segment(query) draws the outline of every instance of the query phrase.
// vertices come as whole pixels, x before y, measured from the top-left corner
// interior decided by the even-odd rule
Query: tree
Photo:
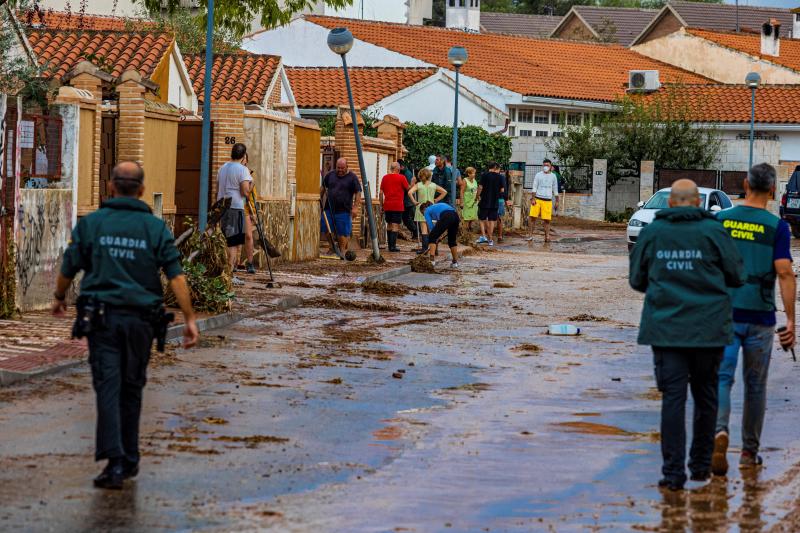
[[[0,9],[0,93],[22,97],[26,100],[36,102],[43,106],[46,102],[46,96],[50,86],[42,76],[43,69],[29,58],[19,43],[13,27],[14,22],[9,15],[10,11],[3,5]],[[14,7],[26,8],[26,2],[14,2]]]
[[[483,0],[482,7],[483,11],[512,12],[530,14],[552,14],[562,16],[568,12],[573,5],[587,5],[607,7],[652,8],[662,8],[668,0]],[[723,0],[689,0],[698,2],[711,3],[723,3]],[[441,3],[443,13],[444,0],[436,0],[434,5]]]
[[[507,164],[511,155],[511,138],[499,133],[492,134],[477,126],[463,126],[459,128],[458,164],[461,169],[471,166],[479,170],[484,169],[489,161],[496,161],[501,164]],[[419,125],[407,121],[404,135],[404,144],[408,151],[407,162],[413,169],[419,169],[428,165],[428,157],[432,155],[452,153],[453,127],[431,124]]]
[[[188,9],[182,7],[176,9],[170,13],[160,13],[154,14],[155,28],[152,24],[148,26],[148,30],[162,31],[174,35],[181,52],[185,54],[200,53],[206,48],[206,33],[204,17],[193,13]],[[214,53],[228,53],[237,51],[241,49],[241,37],[231,30],[226,28],[221,28],[214,32],[213,49]],[[139,23],[133,21],[131,29],[135,29]]]
[[[291,22],[292,16],[314,6],[317,3],[312,0],[215,0],[214,19],[216,28],[229,31],[238,38],[244,35],[251,30],[253,21],[259,20],[261,25],[266,28],[271,28]],[[182,0],[139,0],[150,13],[160,13],[164,7],[171,13],[180,7]],[[325,5],[335,8],[342,8],[352,4],[352,0],[324,0]],[[208,0],[199,0],[200,10],[203,14],[203,26],[205,26],[205,16]]]
[[[548,145],[562,165],[569,166],[591,166],[593,159],[606,159],[608,163],[608,187],[612,186],[620,177],[638,172],[640,161],[654,161],[657,168],[698,169],[708,168],[714,165],[719,154],[721,143],[719,134],[715,129],[696,127],[692,117],[702,116],[702,102],[689,102],[681,93],[678,87],[668,87],[658,94],[649,96],[637,95],[627,96],[618,101],[618,112],[599,116],[578,126],[564,126],[563,137],[556,137]]]

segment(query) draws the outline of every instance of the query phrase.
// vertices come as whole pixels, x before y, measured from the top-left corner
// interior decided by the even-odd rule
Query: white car
[[[627,230],[627,235],[628,251],[632,250],[643,227],[644,227],[653,221],[657,212],[661,209],[667,208],[671,189],[667,188],[658,191],[646,202],[640,202],[637,206],[638,210],[634,213],[628,223]],[[717,212],[734,206],[727,194],[720,190],[701,187],[698,189],[701,197],[701,205],[707,210],[713,212]]]

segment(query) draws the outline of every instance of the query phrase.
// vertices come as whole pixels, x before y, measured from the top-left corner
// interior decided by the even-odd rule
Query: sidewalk
[[[302,305],[304,300],[324,293],[328,287],[340,284],[351,284],[382,280],[410,272],[409,262],[415,254],[409,251],[392,254],[382,252],[388,261],[379,265],[368,263],[366,258],[371,254],[366,250],[355,250],[358,256],[355,261],[321,259],[300,263],[287,263],[274,268],[275,287],[267,288],[268,275],[265,271],[252,275],[237,272],[237,276],[246,283],[242,286],[234,287],[236,298],[230,312],[215,316],[203,315],[198,316],[199,330],[204,331],[225,326],[249,316],[255,316],[270,312],[283,310]],[[46,375],[80,364],[88,354],[85,340],[70,340],[75,308],[71,307],[66,318],[55,318],[45,311],[26,313],[20,320],[0,320],[0,386],[42,375]],[[168,339],[173,340],[181,337],[180,313],[176,313],[179,320],[170,328]],[[404,251],[410,249],[411,243],[402,243]]]

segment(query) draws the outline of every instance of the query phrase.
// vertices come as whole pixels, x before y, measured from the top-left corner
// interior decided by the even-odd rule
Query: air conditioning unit
[[[634,70],[629,72],[629,79],[628,90],[632,92],[646,92],[655,91],[660,88],[659,71],[657,70]]]

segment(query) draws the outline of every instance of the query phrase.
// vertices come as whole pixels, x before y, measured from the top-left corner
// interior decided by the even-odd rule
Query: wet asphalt
[[[773,361],[764,445],[765,468],[745,477],[734,467],[728,478],[678,494],[659,492],[659,405],[648,348],[635,345],[641,297],[627,288],[627,256],[622,236],[603,235],[601,240],[571,239],[548,248],[514,241],[503,248],[464,258],[460,272],[441,267],[438,274],[411,274],[391,281],[400,293],[388,295],[353,289],[330,291],[311,306],[251,319],[208,334],[199,349],[155,358],[146,392],[142,431],[143,464],[139,477],[117,494],[94,490],[90,481],[100,468],[92,460],[94,421],[93,399],[87,367],[0,391],[0,531],[595,531],[760,531],[772,527],[795,531],[800,480],[798,414],[800,367],[776,348]],[[546,336],[547,325],[566,322],[582,327],[579,337]],[[735,461],[742,388],[735,386],[731,461]]]

